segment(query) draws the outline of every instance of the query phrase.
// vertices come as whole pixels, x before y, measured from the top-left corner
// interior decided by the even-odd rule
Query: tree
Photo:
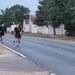
[[[41,1],[43,0],[39,1],[40,6],[39,4],[38,9],[36,12],[36,14],[37,20],[36,18],[35,22],[38,26],[42,26],[47,25],[46,21],[47,15],[45,7],[45,1]]]
[[[0,24],[1,26],[3,19],[3,17],[0,13]]]
[[[69,35],[69,33],[73,35],[74,33],[73,34],[74,30],[73,32],[75,25],[74,27],[75,23],[75,0],[40,0],[39,3],[40,4],[38,8],[38,11],[36,13],[36,18],[37,16],[36,22],[39,26],[41,22],[41,25],[48,25],[51,24],[54,30],[54,34],[56,34],[55,29],[57,28],[62,24],[66,25],[65,26],[66,33],[67,31]],[[45,23],[46,21],[46,24]]]
[[[75,36],[75,0],[67,0],[65,13],[64,19],[65,17],[64,23],[65,25],[66,35],[71,36]]]
[[[56,34],[55,29],[56,28],[57,28],[62,24],[64,24],[65,19],[64,14],[65,16],[65,12],[64,12],[66,9],[66,4],[67,0],[47,0],[47,5],[48,11],[49,15],[48,13],[49,19],[50,21],[51,19],[51,24],[54,30],[54,34]]]
[[[2,14],[2,24],[3,22],[6,26],[10,26],[10,24],[14,21],[16,21],[16,16],[14,11],[10,10],[9,10],[7,7],[5,11],[3,10],[1,10]]]
[[[22,26],[23,23],[23,19],[25,18],[29,18],[29,14],[30,10],[27,8],[23,6],[17,5],[15,5],[13,6],[9,9],[14,11],[16,16],[16,19],[19,23],[20,21]]]
[[[54,36],[56,34],[55,29],[56,28],[60,26],[61,23],[62,25],[63,21],[63,15],[62,10],[63,12],[64,6],[63,8],[64,5],[61,0],[43,0],[38,2],[41,4],[38,6],[38,10],[39,9],[36,13],[36,18],[37,16],[36,23],[36,24],[41,25],[39,24],[43,25],[46,25],[47,27],[50,23],[51,24],[54,30]],[[39,22],[40,22],[41,23],[39,23]]]
[[[29,14],[30,10],[27,8],[23,6],[17,5],[15,5],[9,8],[4,9],[6,10],[1,10],[0,19],[0,24],[4,23],[6,26],[10,26],[11,25],[13,21],[17,23],[20,23],[21,27],[23,24],[23,19],[28,18],[29,18]]]

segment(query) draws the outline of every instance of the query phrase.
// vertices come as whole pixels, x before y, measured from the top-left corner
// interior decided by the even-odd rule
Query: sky
[[[30,12],[31,15],[35,15],[35,11],[39,10],[38,9],[37,5],[38,6],[39,5],[38,0],[0,0],[0,11],[1,9],[5,10],[6,8],[10,8],[12,6],[17,4],[22,5],[25,7],[30,8],[28,9],[32,12]]]

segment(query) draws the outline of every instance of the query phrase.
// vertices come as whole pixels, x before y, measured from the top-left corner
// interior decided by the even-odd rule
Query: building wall
[[[23,24],[23,28],[24,32],[39,33],[46,34],[50,34],[48,35],[53,34],[54,34],[52,26],[50,24],[48,27],[44,26],[38,26],[34,24],[33,25],[33,21],[32,23],[30,19],[29,22],[29,24],[28,25],[24,23]],[[58,28],[56,28],[56,34],[59,35],[65,35],[64,25],[62,23],[61,26]]]
[[[7,32],[11,32],[11,27],[7,27]]]
[[[62,23],[61,26],[58,28],[56,28],[56,34],[59,35],[65,35],[65,31],[67,30],[64,30],[64,25]]]
[[[25,24],[23,21],[23,31],[26,32],[37,33],[37,27],[34,23],[33,25],[33,22],[29,21],[29,24]]]
[[[54,34],[53,29],[51,25],[49,25],[48,28],[45,26],[38,26],[37,28],[37,32],[39,33],[46,34],[50,34],[48,35],[53,34]],[[65,35],[64,25],[59,26],[61,27],[55,29],[57,35]]]
[[[37,33],[37,27],[34,23],[34,25],[32,25],[32,33]]]
[[[38,33],[47,34],[53,34],[53,29],[51,25],[47,26],[49,27],[43,26],[38,26],[37,31]]]
[[[23,31],[25,32],[29,32],[30,31],[29,28],[29,24],[25,24],[23,27]]]
[[[53,29],[51,25],[49,25],[48,28],[48,34],[53,34]]]

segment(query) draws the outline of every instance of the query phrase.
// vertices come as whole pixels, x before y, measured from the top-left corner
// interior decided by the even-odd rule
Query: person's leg
[[[21,34],[19,34],[19,44],[21,39]]]
[[[2,32],[1,34],[1,42],[2,40]]]
[[[12,33],[13,42],[15,42],[15,36],[13,30]]]
[[[19,45],[19,41],[18,43],[19,39],[17,37],[16,40],[17,48]]]
[[[16,42],[18,48],[19,45],[19,35],[16,35]]]
[[[0,42],[1,40],[1,33],[0,35]]]
[[[16,35],[14,33],[14,40],[16,40]]]
[[[1,39],[1,43],[3,43],[4,37],[4,35],[2,35]]]

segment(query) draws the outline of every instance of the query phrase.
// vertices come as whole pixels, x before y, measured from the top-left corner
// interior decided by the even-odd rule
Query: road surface
[[[4,45],[5,45],[21,53],[26,56],[31,60],[32,60],[42,66],[47,70],[49,71],[53,71],[56,75],[75,75],[75,44],[70,43],[66,42],[57,41],[45,39],[37,38],[30,37],[24,36],[22,36],[21,42],[19,47],[16,47],[16,43],[14,43],[13,44],[11,35],[7,34],[5,36]]]

